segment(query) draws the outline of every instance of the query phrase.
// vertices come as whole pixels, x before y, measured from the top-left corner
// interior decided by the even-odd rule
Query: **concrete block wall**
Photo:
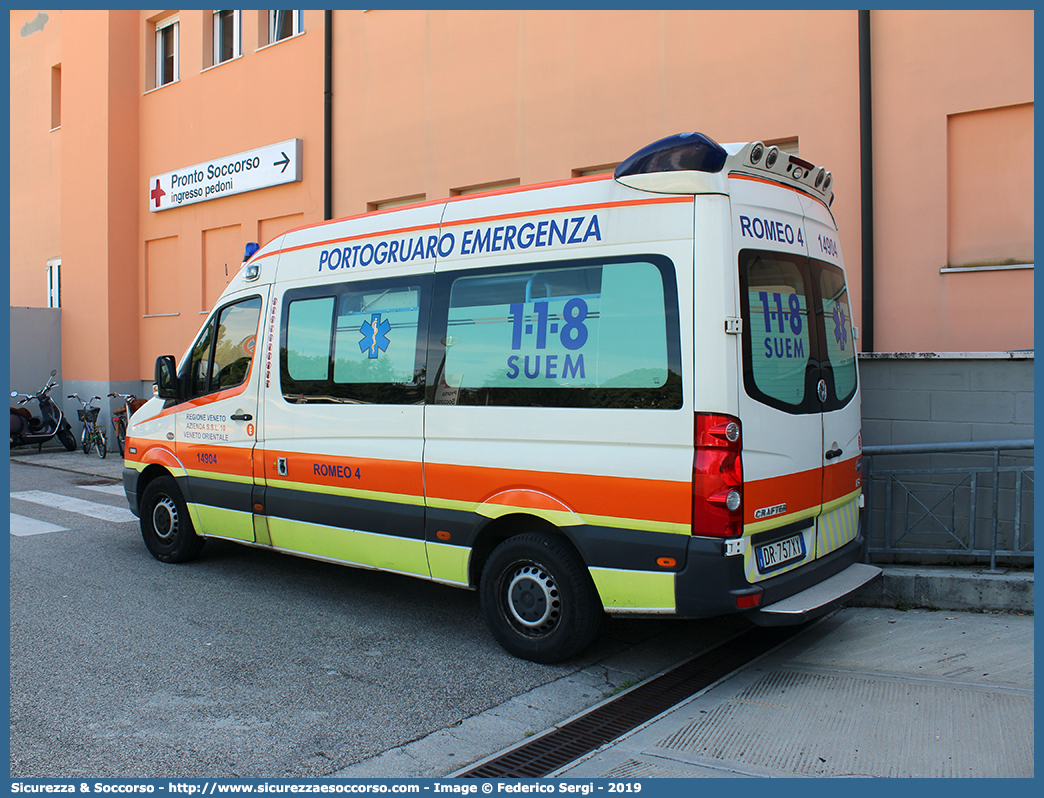
[[[863,442],[865,446],[895,444],[961,442],[1033,438],[1033,352],[1010,353],[876,353],[860,355],[859,364],[862,390]]]
[[[998,353],[877,353],[860,356],[863,446],[1033,439],[1033,352]],[[980,471],[974,497],[967,473],[939,473],[940,469],[991,469],[993,453],[886,456],[877,456],[870,464],[875,475],[886,469],[916,470],[923,473],[901,475],[893,484],[888,518],[890,540],[908,548],[989,548],[993,537],[993,474]],[[1015,473],[1001,473],[997,509],[998,548],[1032,552],[1033,528],[1033,480],[1031,472],[1020,477]],[[885,546],[884,480],[876,478],[869,498],[874,508],[867,521],[872,549]],[[982,562],[982,557],[876,553],[871,559],[880,562]],[[1033,451],[1002,452],[1000,466],[1014,468],[1032,467]],[[1029,556],[1006,559],[1015,565],[1031,562]],[[974,498],[975,519],[970,518]],[[948,526],[953,534],[942,533]]]
[[[33,393],[45,384],[52,369],[58,370],[57,380],[61,381],[62,373],[61,310],[56,308],[32,308],[11,306],[10,311],[10,333],[9,390],[15,390],[21,393]],[[33,409],[38,415],[38,409],[34,402]]]

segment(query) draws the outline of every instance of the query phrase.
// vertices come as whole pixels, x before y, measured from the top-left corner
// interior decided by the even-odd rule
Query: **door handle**
[[[825,458],[828,460],[833,459],[839,457],[843,454],[843,449],[838,448],[827,451],[825,454]]]
[[[252,415],[245,413],[241,413],[239,414],[234,414],[230,416],[230,420],[243,421],[252,421]]]

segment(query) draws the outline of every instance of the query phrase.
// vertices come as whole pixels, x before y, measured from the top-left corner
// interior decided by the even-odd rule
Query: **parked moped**
[[[18,403],[19,407],[10,409],[10,447],[38,444],[41,450],[44,443],[56,436],[68,451],[77,449],[77,443],[70,426],[60,408],[48,394],[58,385],[54,378],[58,371],[52,370],[46,385],[33,395],[20,394],[16,391],[11,392],[11,398],[23,397]],[[39,403],[41,416],[35,418],[29,410],[21,406],[34,399]]]

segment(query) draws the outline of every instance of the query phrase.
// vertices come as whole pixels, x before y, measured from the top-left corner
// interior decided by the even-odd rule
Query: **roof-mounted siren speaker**
[[[632,175],[662,172],[687,171],[697,171],[711,173],[719,173],[724,166],[727,154],[722,146],[704,134],[695,132],[678,134],[664,138],[645,147],[630,156],[617,167],[614,174],[616,179]]]

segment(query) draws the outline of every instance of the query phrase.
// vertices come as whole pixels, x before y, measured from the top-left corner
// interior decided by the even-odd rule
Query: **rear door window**
[[[781,253],[750,252],[744,270],[746,286],[744,307],[751,348],[749,359],[748,392],[774,406],[803,413],[806,405],[806,375],[812,354],[808,313],[810,292],[806,270],[798,257]]]
[[[743,316],[744,386],[749,396],[769,406],[791,413],[817,413],[840,408],[850,401],[856,390],[856,366],[849,305],[843,273],[837,266],[794,254],[744,249],[740,254],[741,303]],[[816,392],[820,378],[827,384],[827,400],[821,403]]]
[[[831,399],[843,404],[854,394],[856,386],[856,352],[852,335],[851,316],[846,285],[842,271],[836,266],[820,261],[812,260],[811,264],[814,271],[818,271],[818,290],[823,328],[825,332],[825,356],[824,369],[829,372],[828,387],[832,381]]]

